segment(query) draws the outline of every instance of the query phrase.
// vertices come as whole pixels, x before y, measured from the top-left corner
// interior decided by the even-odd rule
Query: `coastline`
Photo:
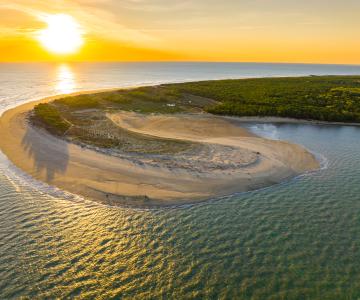
[[[0,142],[0,149],[17,167],[39,180],[76,194],[110,205],[131,206],[143,208],[197,203],[207,199],[220,197],[239,192],[244,192],[266,187],[279,183],[306,172],[317,169],[319,165],[314,156],[300,146],[285,142],[269,140],[253,136],[244,129],[236,136],[209,136],[201,142],[229,147],[238,147],[239,153],[244,155],[248,152],[259,153],[259,157],[250,164],[228,174],[224,172],[192,172],[191,170],[181,169],[173,171],[162,167],[146,165],[142,166],[136,165],[129,159],[110,156],[65,141],[51,135],[43,130],[32,126],[26,121],[27,113],[37,104],[51,101],[63,96],[58,95],[18,106],[5,112],[0,118],[0,131],[2,138]],[[77,92],[71,95],[101,92],[102,90]],[[226,120],[227,117],[209,116],[209,118]],[[146,134],[165,134],[147,131]],[[128,127],[127,131],[135,128]],[[194,123],[198,116],[194,116]],[[190,139],[196,139],[196,135]]]
[[[336,126],[356,126],[356,127],[360,126],[360,123],[342,122],[333,122],[313,120],[300,119],[280,117],[246,117],[226,116],[222,116],[225,118],[236,122],[243,123],[262,123],[285,124],[294,124],[313,125]]]

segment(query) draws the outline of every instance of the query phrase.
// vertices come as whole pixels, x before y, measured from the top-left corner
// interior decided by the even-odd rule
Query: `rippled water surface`
[[[284,184],[191,207],[147,211],[106,207],[53,190],[32,180],[17,170],[0,153],[0,299],[25,297],[30,299],[79,298],[107,298],[142,299],[150,298],[179,299],[197,298],[284,299],[358,299],[360,295],[360,128],[339,126],[248,124],[252,130],[265,136],[300,143],[320,156],[325,167],[321,171],[303,176]],[[77,90],[176,81],[236,77],[317,74],[349,74],[360,73],[360,67],[244,64],[94,64],[68,65],[13,65],[0,65],[0,111],[20,103],[54,94],[71,92]]]

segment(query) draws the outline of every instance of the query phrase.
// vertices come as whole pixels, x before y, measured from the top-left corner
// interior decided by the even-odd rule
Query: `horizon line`
[[[139,60],[123,60],[125,61],[117,60],[113,60],[105,61],[107,60],[91,61],[79,61],[76,60],[72,61],[0,61],[0,64],[35,64],[39,63],[48,64],[61,64],[84,63],[143,63],[177,63],[181,64],[192,63],[202,63],[207,64],[211,63],[218,64],[272,64],[295,65],[326,65],[331,66],[329,65],[336,66],[353,66],[360,67],[360,63],[331,63],[309,62],[278,62],[256,61],[213,61],[191,60],[187,61],[171,60],[160,60],[156,61],[148,60],[143,61]]]

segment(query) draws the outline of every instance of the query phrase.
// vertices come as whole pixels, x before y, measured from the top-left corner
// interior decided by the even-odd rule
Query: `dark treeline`
[[[179,84],[167,85],[171,88],[186,93],[209,98],[216,100],[219,104],[205,108],[208,112],[216,114],[242,116],[275,116],[319,120],[323,121],[360,122],[360,76],[310,76],[308,77],[282,78],[270,78],[226,80],[195,82]]]

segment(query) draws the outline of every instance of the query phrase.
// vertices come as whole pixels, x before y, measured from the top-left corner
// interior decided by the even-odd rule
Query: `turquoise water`
[[[339,126],[248,124],[251,129],[261,135],[302,144],[323,159],[324,168],[318,172],[299,177],[289,182],[269,188],[188,207],[146,211],[102,206],[41,185],[14,169],[4,156],[0,156],[0,298],[52,299],[57,298],[142,299],[153,298],[176,299],[206,298],[213,299],[358,299],[360,295],[360,128]],[[51,77],[52,72],[38,71],[26,76],[26,88],[16,87],[17,79],[1,77],[0,99],[4,107],[56,92],[57,80]],[[78,78],[87,78],[86,73],[74,74],[72,84],[62,84],[69,89],[89,88],[91,81],[80,83]],[[107,85],[93,82],[94,89]],[[122,85],[122,81],[114,79],[111,84]],[[158,70],[157,77],[166,76]]]

